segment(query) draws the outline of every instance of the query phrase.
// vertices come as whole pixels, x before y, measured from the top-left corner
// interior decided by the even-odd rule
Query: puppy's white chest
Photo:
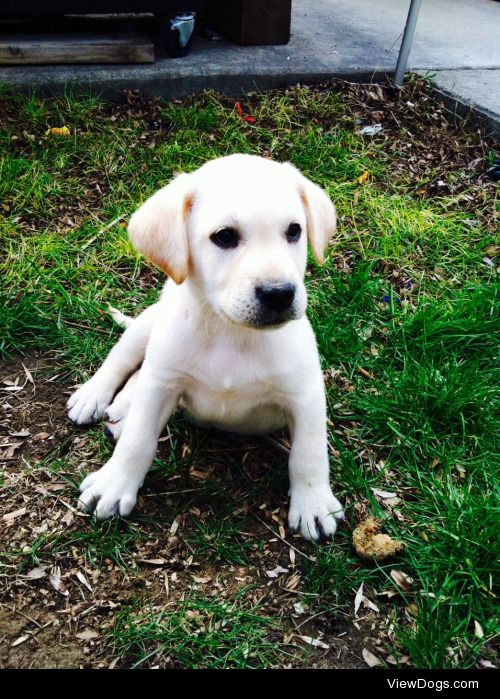
[[[227,374],[222,377],[222,391],[225,392],[229,392],[237,385],[237,381],[236,381],[234,376]]]
[[[191,408],[196,413],[202,415],[207,419],[223,418],[246,413],[257,405],[269,399],[273,392],[272,386],[264,382],[255,381],[251,382],[244,382],[239,378],[227,373],[219,377],[217,381],[198,380],[194,379],[189,380],[182,395],[187,409]]]
[[[180,404],[192,418],[201,423],[234,429],[250,423],[255,424],[255,415],[273,405],[277,404],[277,392],[273,377],[266,370],[233,350],[224,356],[224,352],[206,353],[200,363],[193,367],[185,381]]]

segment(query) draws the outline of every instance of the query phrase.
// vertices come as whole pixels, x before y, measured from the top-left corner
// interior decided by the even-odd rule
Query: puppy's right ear
[[[149,198],[133,215],[128,226],[128,232],[131,241],[137,250],[168,274],[177,284],[181,284],[187,277],[189,264],[189,253],[187,233],[187,221],[193,204],[194,194],[191,177],[185,173],[176,177],[172,182]]]

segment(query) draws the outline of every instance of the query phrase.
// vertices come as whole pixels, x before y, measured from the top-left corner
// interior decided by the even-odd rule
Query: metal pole
[[[422,0],[411,0],[409,11],[396,67],[394,79],[394,85],[398,87],[402,85],[409,55],[412,45]]]

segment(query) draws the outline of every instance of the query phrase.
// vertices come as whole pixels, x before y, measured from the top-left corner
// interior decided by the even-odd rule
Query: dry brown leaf
[[[363,598],[363,603],[365,607],[367,607],[378,614],[380,613],[380,611],[378,607],[370,600],[366,597]]]
[[[81,571],[77,571],[76,576],[79,581],[93,594],[93,590],[90,584],[83,573]]]
[[[394,497],[396,498],[386,498],[382,500],[381,499],[381,504],[389,510],[391,511],[395,508],[401,503],[401,499],[398,497]],[[397,518],[401,521],[405,521],[400,519],[402,515],[401,515],[400,511],[398,511],[400,516]]]
[[[46,577],[47,574],[44,568],[38,567],[36,568],[35,568],[30,571],[24,576],[23,577],[30,580],[35,580],[40,579],[44,577]]]
[[[100,633],[96,631],[91,629],[85,629],[85,630],[81,632],[76,634],[76,638],[77,638],[84,641],[88,641],[93,640],[100,637]]]
[[[21,364],[23,367],[27,380],[33,385],[34,385],[34,382],[33,377],[31,373],[23,363],[21,361]]]
[[[5,460],[10,460],[14,458],[14,454],[16,450],[20,448],[25,443],[21,442],[17,442],[13,443],[9,443],[4,445],[0,445],[0,446],[4,447],[8,447],[4,453],[3,454],[2,459]]]
[[[29,635],[25,635],[16,639],[11,645],[11,647],[15,647],[23,643],[31,637]]]
[[[416,603],[412,603],[406,606],[406,611],[409,615],[413,617],[417,617],[418,613],[418,607]]]
[[[43,441],[49,437],[50,435],[49,433],[45,432],[39,432],[32,437],[32,439],[34,442]]]
[[[299,585],[301,580],[300,573],[295,573],[289,577],[286,581],[284,588],[291,591],[296,589],[298,585]]]
[[[60,570],[58,567],[55,567],[50,575],[49,579],[52,586],[58,593],[64,596],[68,596],[69,593],[61,577]]]
[[[66,490],[68,486],[64,483],[55,483],[47,486],[47,490],[51,492],[57,492]],[[67,504],[66,502],[66,506],[68,506]]]
[[[372,487],[371,489],[374,495],[379,498],[384,499],[392,499],[397,497],[397,494],[395,493],[390,492],[377,489]]]
[[[26,512],[26,507],[22,507],[15,511],[5,514],[2,518],[4,522],[11,523],[17,518],[25,514]]]
[[[72,511],[68,510],[64,517],[63,517],[61,521],[63,522],[69,527],[72,523],[74,519],[74,515]]]
[[[354,607],[354,615],[356,616],[360,606],[363,599],[363,593],[364,583],[361,583],[361,584],[355,596]]]
[[[303,640],[303,641],[309,645],[323,649],[327,650],[331,647],[329,645],[318,639],[312,638],[313,637],[299,635],[298,637]]]
[[[205,472],[194,469],[191,469],[189,473],[191,477],[200,480],[205,480],[211,475],[207,472]]]
[[[484,636],[484,632],[481,626],[477,620],[474,620],[474,633],[477,638],[483,638]]]
[[[367,378],[374,380],[375,377],[369,372],[362,367],[357,367],[358,372]]]
[[[380,613],[379,608],[368,598],[364,594],[363,590],[364,584],[362,583],[359,588],[357,592],[355,597],[354,608],[354,615],[355,617],[362,603],[365,608],[368,608],[377,613]]]
[[[392,507],[391,510],[398,520],[398,521],[403,522],[407,521],[402,513],[397,507]],[[389,503],[390,501],[388,500],[384,503]]]
[[[409,656],[399,656],[397,660],[393,655],[388,655],[385,659],[387,663],[391,664],[392,665],[402,665],[407,663],[409,659]]]
[[[30,436],[31,433],[27,429],[23,429],[23,430],[16,432],[8,433],[13,437],[25,437]]]
[[[413,584],[414,580],[408,575],[400,570],[394,569],[390,571],[390,575],[398,587],[399,587],[405,591],[409,591]]]
[[[382,665],[382,661],[376,656],[367,649],[363,647],[362,654],[363,658],[369,667],[374,667]]]
[[[265,571],[268,578],[277,578],[279,574],[289,573],[288,569],[278,565],[277,567],[272,570]]]
[[[293,607],[296,614],[301,615],[306,613],[307,612],[307,608],[302,602],[298,602],[293,604]]]

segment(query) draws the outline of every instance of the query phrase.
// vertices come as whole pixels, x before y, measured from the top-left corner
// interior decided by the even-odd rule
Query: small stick
[[[93,327],[91,328],[82,324],[76,323],[68,320],[64,320],[63,323],[70,326],[80,328],[86,330],[86,331],[99,332],[99,333],[109,335],[109,331],[107,330],[101,329],[97,327]]]
[[[290,454],[290,450],[275,439],[269,435],[263,435],[262,437],[263,441],[267,442],[268,443],[275,448],[288,456]]]
[[[271,528],[268,524],[252,511],[250,509],[250,512],[254,518],[255,518],[262,524],[275,536],[288,546],[298,553],[300,555],[312,562],[316,562],[314,558],[309,556],[282,537]]]

